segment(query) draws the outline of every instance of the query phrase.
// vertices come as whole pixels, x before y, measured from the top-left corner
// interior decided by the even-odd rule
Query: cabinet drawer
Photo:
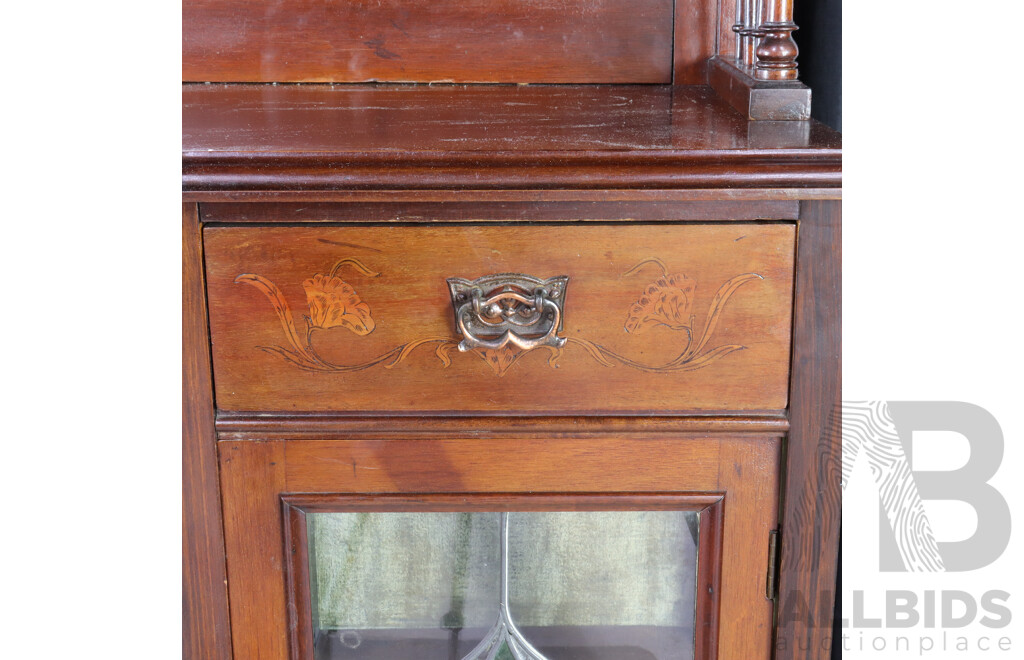
[[[787,223],[731,224],[406,227],[396,226],[300,227],[209,227],[204,231],[210,325],[217,407],[224,410],[273,411],[643,414],[703,411],[774,411],[787,407],[795,226]]]

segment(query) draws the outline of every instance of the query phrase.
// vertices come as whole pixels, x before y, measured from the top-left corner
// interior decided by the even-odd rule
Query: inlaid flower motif
[[[308,279],[303,282],[309,308],[309,322],[311,328],[326,329],[343,326],[358,335],[366,335],[373,331],[375,324],[372,318],[369,305],[362,301],[352,287],[338,277],[316,274],[312,279]]]
[[[445,368],[452,364],[452,354],[461,342],[450,335],[421,338],[394,347],[366,361],[355,364],[336,364],[323,359],[312,346],[313,330],[344,327],[361,336],[371,333],[375,327],[368,305],[363,302],[351,286],[335,275],[342,266],[349,265],[367,277],[380,276],[356,259],[347,257],[337,262],[327,275],[317,274],[303,282],[309,310],[304,329],[296,323],[287,301],[278,287],[271,281],[257,274],[244,273],[237,276],[234,282],[248,284],[264,294],[277,314],[288,345],[258,346],[263,350],[278,356],[288,363],[306,371],[339,373],[360,371],[380,364],[388,370],[402,362],[418,347],[435,344],[435,353]],[[649,364],[632,359],[582,337],[572,336],[566,338],[566,344],[582,347],[594,360],[607,367],[622,364],[647,373],[661,373],[697,370],[746,347],[739,344],[727,344],[704,350],[716,330],[719,319],[732,295],[747,282],[765,279],[756,273],[739,274],[721,285],[713,297],[702,328],[694,327],[693,304],[696,282],[681,274],[670,275],[666,264],[653,256],[640,262],[621,276],[629,276],[650,264],[659,265],[662,275],[647,287],[637,301],[631,305],[625,325],[626,332],[638,333],[654,325],[664,325],[675,330],[686,330],[677,357],[663,364]],[[511,344],[499,349],[472,349],[499,377],[504,376],[525,354],[535,350],[548,349],[548,365],[556,369],[563,349],[547,346],[524,350]]]
[[[639,299],[630,307],[624,328],[628,333],[639,333],[652,326],[663,325],[675,330],[689,329],[693,326],[691,314],[696,283],[682,274],[673,274],[660,277],[647,287]]]

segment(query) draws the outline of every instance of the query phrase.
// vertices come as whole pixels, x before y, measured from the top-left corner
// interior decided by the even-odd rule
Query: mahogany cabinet
[[[183,8],[184,657],[221,659],[559,659],[824,658],[827,652],[838,534],[838,445],[833,416],[840,386],[840,137],[809,118],[810,91],[797,81],[790,3],[779,0],[369,2],[187,0]]]

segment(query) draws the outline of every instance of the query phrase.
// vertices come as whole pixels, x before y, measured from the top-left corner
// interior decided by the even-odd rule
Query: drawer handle
[[[510,344],[526,351],[545,346],[555,348],[563,347],[567,340],[556,335],[562,328],[563,308],[569,276],[561,276],[544,280],[524,274],[503,273],[470,280],[455,278],[448,278],[457,329],[463,338],[458,347],[461,352],[478,348],[498,350]]]

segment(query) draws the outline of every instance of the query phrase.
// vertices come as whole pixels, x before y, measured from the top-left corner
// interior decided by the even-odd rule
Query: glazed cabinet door
[[[340,440],[235,438],[220,443],[234,657],[305,660],[366,659],[469,660],[501,658],[567,660],[769,658],[773,604],[767,592],[770,532],[776,528],[780,438],[737,434],[718,437],[700,433],[546,434],[522,433],[415,435],[399,438],[362,435]]]

